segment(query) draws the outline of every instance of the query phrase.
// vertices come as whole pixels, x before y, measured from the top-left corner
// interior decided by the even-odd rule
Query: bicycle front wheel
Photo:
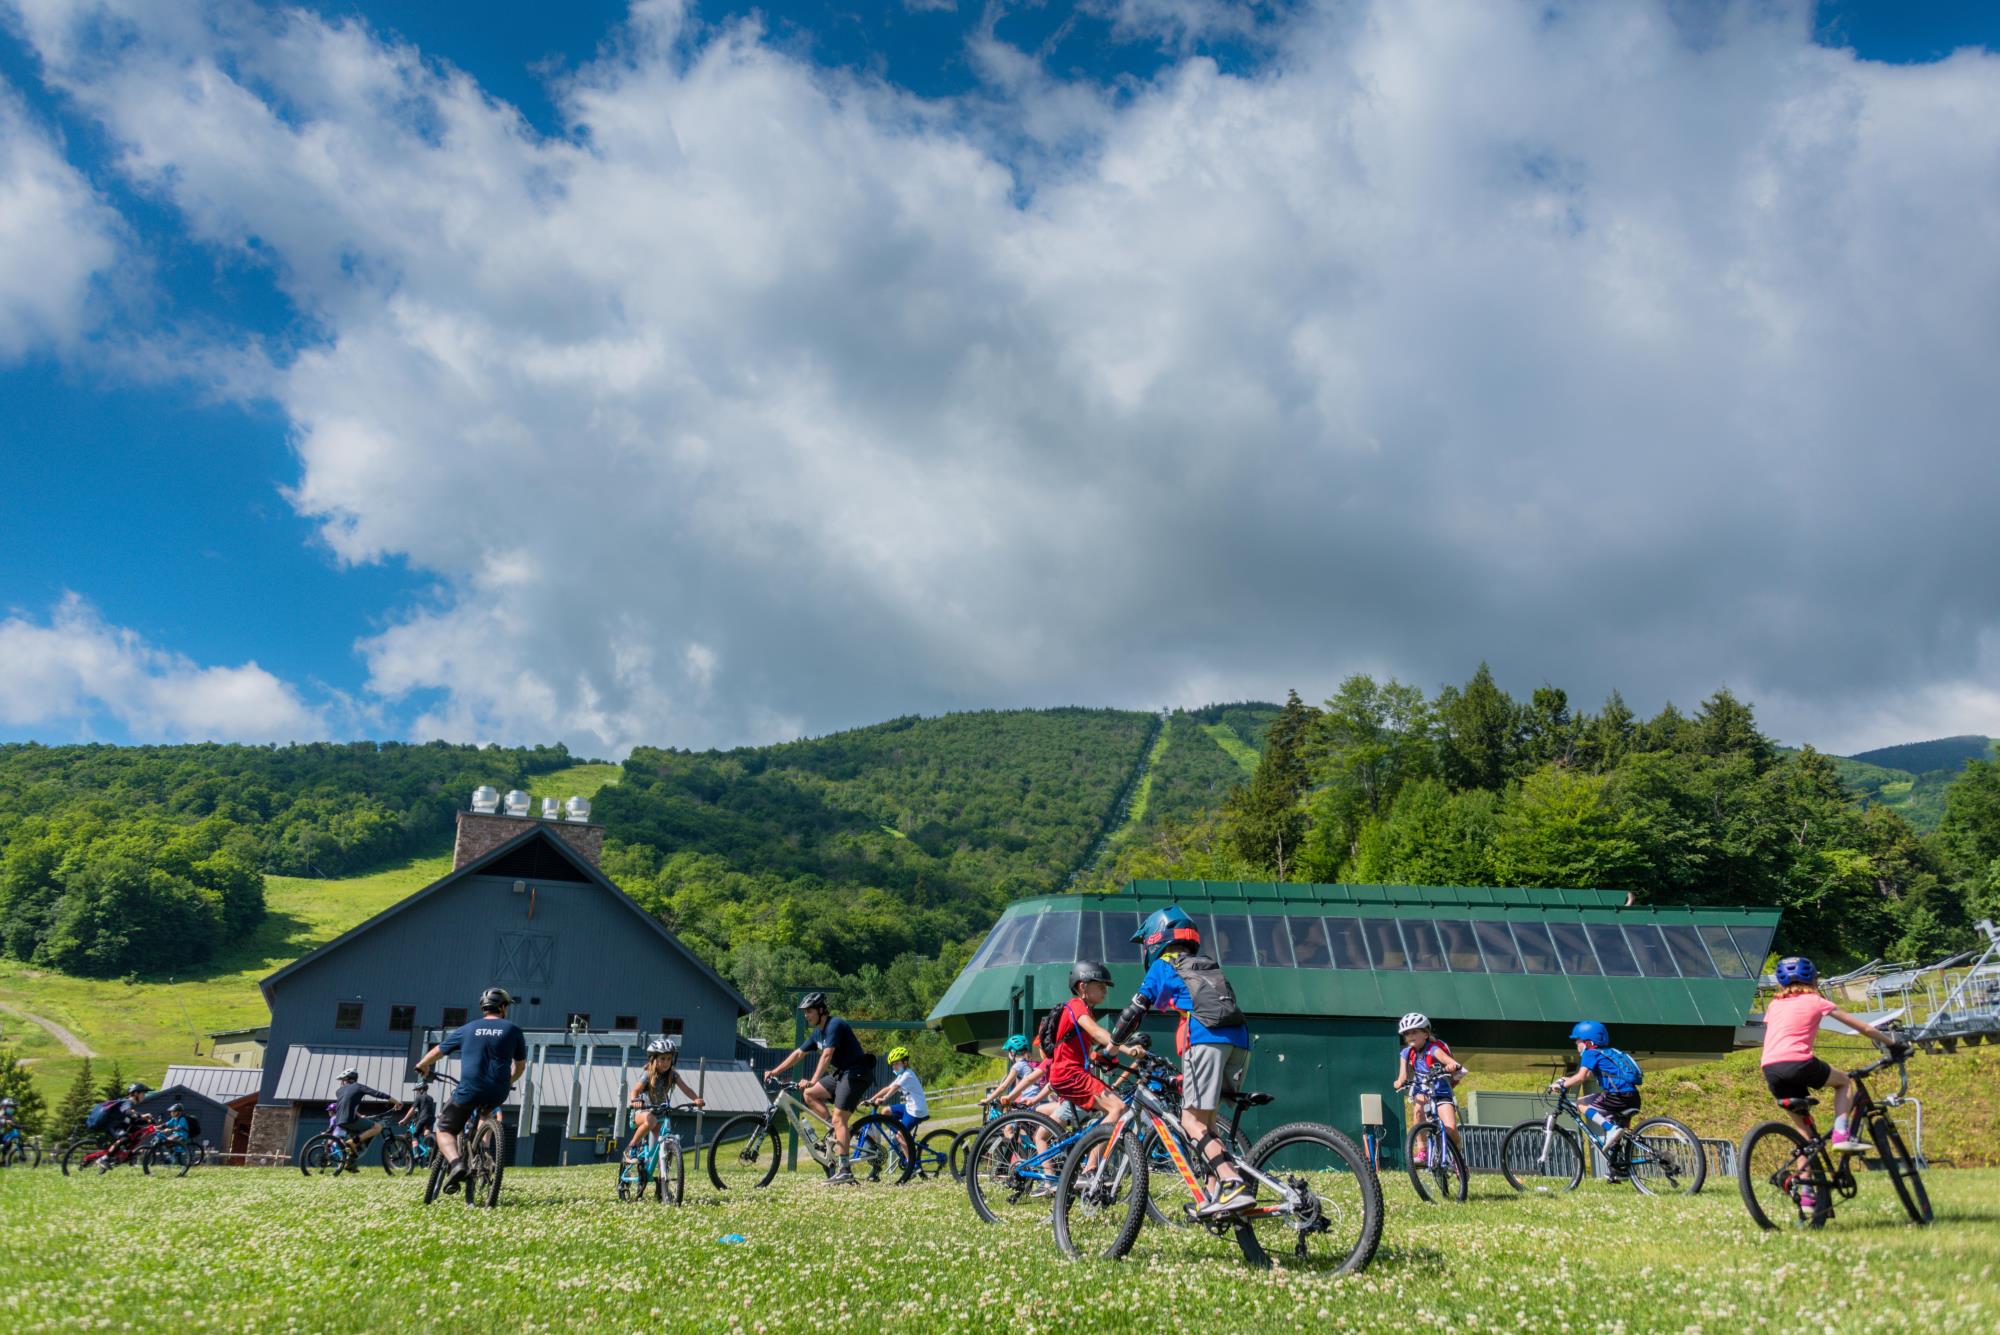
[[[1544,1194],[1572,1191],[1579,1185],[1583,1172],[1583,1158],[1576,1137],[1563,1127],[1549,1128],[1545,1120],[1520,1122],[1508,1132],[1501,1145],[1502,1173],[1508,1183],[1518,1191],[1533,1191]]]
[[[142,1172],[151,1176],[157,1166],[165,1176],[184,1177],[193,1165],[193,1157],[188,1147],[181,1145],[148,1147],[141,1160]]]
[[[968,1196],[976,1214],[987,1223],[1006,1224],[1037,1222],[1046,1217],[1045,1202],[1053,1190],[1057,1165],[1038,1161],[1038,1135],[1052,1146],[1066,1135],[1051,1119],[1031,1111],[1018,1111],[998,1118],[982,1128],[968,1158],[966,1182]]]
[[[1789,1123],[1767,1122],[1750,1129],[1739,1148],[1737,1176],[1740,1194],[1754,1223],[1766,1230],[1787,1226],[1819,1228],[1831,1213],[1831,1186],[1817,1156],[1805,1157],[1805,1138]]]
[[[302,1174],[308,1176],[336,1173],[344,1162],[331,1147],[329,1137],[323,1133],[308,1140],[299,1152],[297,1162]]]
[[[869,1114],[851,1125],[849,1143],[849,1166],[857,1180],[898,1185],[908,1180],[916,1168],[915,1149],[905,1128],[897,1121],[879,1114]]]
[[[735,1188],[768,1186],[775,1176],[783,1156],[783,1147],[775,1122],[763,1115],[747,1114],[732,1119],[721,1126],[707,1148],[707,1171],[713,1185],[720,1191]]]
[[[384,1141],[381,1155],[383,1170],[390,1175],[401,1173],[407,1175],[415,1169],[415,1155],[410,1142],[397,1138],[389,1138]]]
[[[1357,1272],[1370,1262],[1379,1244],[1384,1219],[1380,1180],[1357,1144],[1333,1127],[1301,1121],[1272,1129],[1253,1146],[1248,1159],[1255,1170],[1284,1189],[1284,1197],[1274,1199],[1268,1184],[1258,1181],[1258,1200],[1238,1238],[1248,1259],[1257,1264],[1259,1253],[1281,1267],[1319,1270],[1341,1275]]]
[[[1129,1129],[1113,1140],[1111,1126],[1102,1124],[1089,1130],[1067,1153],[1054,1190],[1053,1233],[1060,1251],[1072,1258],[1118,1259],[1129,1252],[1144,1222],[1146,1212],[1148,1164],[1145,1150]]]
[[[433,1160],[427,1178],[422,1200],[426,1206],[434,1202],[441,1193],[445,1177],[448,1170],[443,1154],[438,1154]]]
[[[1631,1180],[1637,1192],[1650,1196],[1697,1194],[1704,1184],[1707,1168],[1705,1153],[1699,1139],[1690,1128],[1672,1118],[1656,1117],[1640,1123],[1632,1130],[1634,1142],[1625,1150]]]
[[[919,1176],[928,1179],[941,1178],[949,1174],[955,1175],[952,1164],[953,1151],[959,1138],[957,1134],[948,1130],[940,1129],[927,1134],[919,1140],[917,1163]]]
[[[685,1193],[685,1164],[682,1148],[677,1142],[669,1141],[661,1146],[655,1166],[655,1197],[657,1202],[677,1206],[683,1202]]]
[[[1932,1206],[1919,1169],[1905,1146],[1895,1125],[1885,1113],[1871,1122],[1872,1138],[1893,1186],[1911,1220],[1918,1225],[1928,1225],[1933,1219]]]
[[[1421,1123],[1411,1129],[1406,1146],[1406,1165],[1409,1176],[1420,1198],[1428,1202],[1459,1203],[1465,1200],[1469,1183],[1467,1166],[1440,1125]]]

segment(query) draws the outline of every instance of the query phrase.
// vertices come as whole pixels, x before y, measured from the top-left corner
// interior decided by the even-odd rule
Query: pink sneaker
[[[1413,1161],[1415,1165],[1421,1167],[1427,1165],[1427,1156],[1425,1148],[1421,1145],[1419,1145],[1413,1149]]]
[[[1831,1135],[1828,1144],[1829,1150],[1835,1154],[1864,1152],[1866,1147],[1862,1141],[1849,1133],[1837,1131]]]

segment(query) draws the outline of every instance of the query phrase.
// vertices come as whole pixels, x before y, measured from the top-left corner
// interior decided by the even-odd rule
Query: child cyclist
[[[1108,968],[1100,962],[1085,960],[1074,964],[1070,972],[1071,997],[1055,1015],[1045,1091],[1051,1106],[1066,1103],[1086,1117],[1092,1110],[1114,1119],[1124,1111],[1124,1104],[1090,1069],[1093,1049],[1119,1051],[1135,1058],[1145,1052],[1140,1046],[1120,1044],[1091,1014],[1102,1004],[1112,980]],[[1047,1141],[1045,1132],[1038,1140]]]
[[[659,1125],[661,1115],[654,1112],[651,1105],[664,1105],[670,1103],[676,1088],[697,1108],[705,1106],[704,1101],[676,1070],[680,1040],[672,1036],[659,1036],[648,1042],[647,1063],[630,1093],[630,1106],[636,1110],[633,1134],[624,1153],[626,1161],[631,1161],[641,1141]]]
[[[867,1097],[864,1102],[885,1105],[885,1109],[903,1128],[913,1147],[915,1143],[915,1129],[928,1115],[928,1103],[921,1081],[911,1065],[908,1047],[896,1046],[886,1056],[892,1072],[892,1079],[880,1089]]]
[[[1009,1037],[1002,1048],[1010,1064],[1001,1082],[979,1101],[982,1109],[990,1106],[1003,1108],[1017,1102],[1034,1103],[1040,1094],[1043,1065],[1029,1054],[1027,1036],[1017,1034]]]
[[[1774,971],[1778,990],[1766,1007],[1761,1069],[1774,1099],[1802,1098],[1831,1084],[1835,1092],[1835,1125],[1826,1146],[1835,1154],[1863,1151],[1863,1143],[1853,1134],[1848,1119],[1855,1095],[1851,1076],[1814,1055],[1814,1041],[1822,1019],[1829,1018],[1888,1048],[1893,1055],[1908,1049],[1899,1040],[1841,1010],[1819,992],[1817,967],[1806,957],[1794,956],[1779,960]],[[1802,1133],[1811,1135],[1811,1122],[1803,1110],[1786,1110]]]
[[[1397,1024],[1401,1043],[1397,1075],[1393,1087],[1397,1092],[1415,1083],[1417,1089],[1411,1096],[1417,1119],[1424,1118],[1430,1104],[1435,1102],[1439,1120],[1462,1160],[1464,1154],[1452,1082],[1467,1075],[1466,1068],[1453,1057],[1447,1044],[1435,1037],[1428,1017],[1419,1011],[1404,1014]],[[1420,1141],[1415,1151],[1418,1165],[1424,1164],[1425,1148]]]
[[[1579,1108],[1604,1132],[1604,1149],[1610,1164],[1610,1182],[1622,1182],[1626,1176],[1626,1147],[1622,1144],[1641,1105],[1639,1089],[1644,1075],[1635,1058],[1609,1045],[1608,1028],[1598,1021],[1581,1021],[1569,1032],[1578,1052],[1578,1071],[1550,1083],[1551,1092],[1577,1088],[1588,1076],[1596,1076],[1598,1092],[1578,1101]]]

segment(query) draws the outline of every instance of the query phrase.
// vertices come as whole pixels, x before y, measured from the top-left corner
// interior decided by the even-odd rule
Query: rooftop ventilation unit
[[[574,823],[586,823],[590,820],[591,804],[587,799],[580,796],[571,796],[568,800],[565,808],[567,821]]]
[[[507,792],[504,801],[504,811],[506,815],[516,817],[525,817],[529,815],[530,805],[530,796],[525,792],[517,789]]]
[[[471,810],[476,813],[485,814],[494,814],[497,810],[500,798],[498,790],[489,785],[483,785],[474,790],[471,801]]]
[[[561,812],[558,799],[551,797],[544,797],[542,800],[541,819],[553,821],[560,819]]]

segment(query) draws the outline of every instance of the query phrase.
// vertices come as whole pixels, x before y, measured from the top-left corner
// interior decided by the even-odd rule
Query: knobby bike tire
[[[324,1132],[308,1140],[298,1152],[297,1163],[302,1175],[308,1176],[329,1171],[329,1163],[334,1157],[329,1147],[328,1137]]]
[[[150,1176],[156,1164],[160,1166],[163,1176],[185,1177],[193,1165],[193,1154],[187,1146],[169,1147],[148,1147],[141,1159],[142,1172]]]
[[[469,1206],[490,1208],[497,1205],[505,1169],[502,1157],[502,1140],[497,1126],[491,1122],[483,1122],[474,1133],[470,1149],[473,1167],[462,1188]]]
[[[447,1172],[447,1162],[443,1154],[439,1153],[434,1158],[426,1180],[422,1203],[427,1206],[435,1201],[441,1193],[444,1179]]]
[[[1753,1126],[1739,1146],[1737,1177],[1740,1195],[1751,1218],[1760,1228],[1768,1230],[1789,1226],[1820,1228],[1831,1212],[1832,1187],[1817,1155],[1801,1171],[1790,1167],[1807,1142],[1792,1124],[1773,1121]],[[1801,1189],[1810,1191],[1814,1205],[1808,1210],[1801,1200]]]
[[[918,1141],[918,1172],[921,1177],[928,1179],[957,1175],[952,1165],[952,1156],[959,1138],[958,1134],[946,1129],[938,1129],[927,1134]]]
[[[1910,1219],[1917,1225],[1928,1225],[1933,1220],[1933,1210],[1920,1170],[1906,1148],[1898,1130],[1887,1115],[1882,1114],[1871,1121],[1872,1138],[1887,1174]]]
[[[1405,1148],[1406,1170],[1421,1200],[1438,1203],[1462,1203],[1466,1198],[1469,1182],[1467,1167],[1440,1126],[1423,1121],[1410,1129]],[[1424,1151],[1422,1164],[1418,1162],[1420,1148]]]
[[[1671,1142],[1671,1149],[1655,1144],[1645,1146],[1646,1160],[1635,1161],[1629,1148],[1626,1153],[1627,1171],[1637,1193],[1649,1196],[1690,1195],[1699,1193],[1705,1183],[1707,1170],[1706,1154],[1699,1138],[1686,1124],[1662,1115],[1640,1122],[1632,1130],[1633,1137],[1640,1141]]]
[[[1017,1157],[1033,1157],[1033,1133],[1038,1129],[1048,1131],[1053,1142],[1067,1134],[1053,1120],[1036,1112],[1024,1110],[1006,1114],[982,1127],[967,1158],[965,1180],[969,1200],[978,1217],[988,1223],[1012,1223],[1038,1211],[1024,1211],[1019,1207],[1028,1199],[1035,1183],[1016,1179],[1007,1170]],[[1017,1153],[1025,1144],[1026,1154]]]
[[[851,1124],[849,1139],[849,1167],[858,1181],[899,1185],[907,1181],[916,1170],[915,1147],[901,1122],[880,1114],[870,1114]]]
[[[719,1190],[728,1190],[732,1187],[767,1187],[774,1178],[784,1156],[784,1148],[776,1119],[756,1114],[744,1114],[723,1123],[707,1150],[707,1171],[712,1184]],[[746,1158],[752,1138],[760,1129],[764,1132],[754,1156]]]
[[[71,1141],[66,1147],[60,1162],[61,1173],[65,1176],[81,1175],[87,1157],[99,1147],[94,1142],[80,1138]]]
[[[381,1152],[382,1166],[386,1174],[393,1175],[400,1172],[406,1175],[415,1169],[415,1155],[412,1145],[407,1141],[397,1138],[385,1138]]]
[[[660,1203],[679,1206],[685,1198],[685,1156],[679,1143],[669,1141],[662,1146],[656,1166],[656,1200]]]
[[[1130,1251],[1146,1218],[1148,1154],[1128,1128],[1112,1145],[1110,1125],[1100,1125],[1087,1132],[1066,1154],[1054,1191],[1053,1230],[1058,1249],[1071,1258],[1119,1259]],[[1100,1162],[1090,1162],[1102,1150]]]
[[[1285,1267],[1324,1269],[1342,1276],[1367,1267],[1380,1243],[1384,1215],[1380,1179],[1359,1146],[1341,1131],[1321,1123],[1301,1122],[1282,1125],[1263,1135],[1250,1150],[1249,1163],[1268,1176],[1291,1183],[1310,1164],[1311,1176],[1304,1179],[1311,1188],[1318,1215],[1312,1227],[1296,1228],[1297,1217],[1283,1214],[1262,1217],[1241,1225],[1236,1233],[1246,1261],[1258,1266],[1273,1262]],[[1324,1240],[1324,1246],[1315,1249],[1315,1240]]]
[[[1502,1173],[1508,1183],[1518,1191],[1573,1191],[1580,1184],[1583,1173],[1583,1158],[1580,1145],[1574,1134],[1562,1127],[1554,1128],[1545,1144],[1545,1118],[1515,1124],[1503,1139],[1501,1149]]]

